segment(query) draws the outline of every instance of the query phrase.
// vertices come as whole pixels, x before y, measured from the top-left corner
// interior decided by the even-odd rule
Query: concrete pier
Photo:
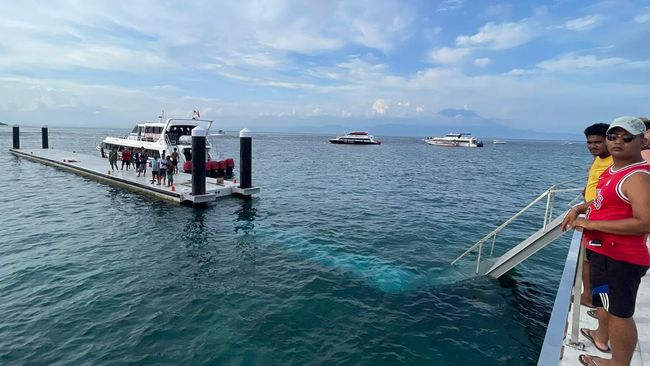
[[[220,197],[232,195],[239,195],[247,198],[254,194],[259,193],[260,189],[256,187],[241,189],[238,184],[228,180],[218,185],[216,178],[205,178],[205,194],[200,196],[192,196],[192,175],[183,173],[174,175],[175,186],[171,187],[151,183],[151,172],[145,177],[138,177],[134,170],[121,170],[111,171],[109,164],[107,159],[96,156],[52,149],[16,149],[16,138],[14,134],[14,148],[9,151],[19,157],[51,166],[104,183],[174,203],[200,204],[214,200]]]

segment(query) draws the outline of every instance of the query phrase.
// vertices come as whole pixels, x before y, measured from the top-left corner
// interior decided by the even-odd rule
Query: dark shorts
[[[637,293],[641,279],[646,273],[649,267],[629,263],[615,260],[611,258],[587,249],[590,266],[590,277],[592,288],[592,301],[595,306],[600,307],[604,307],[608,313],[621,318],[628,318],[632,317],[634,313]]]

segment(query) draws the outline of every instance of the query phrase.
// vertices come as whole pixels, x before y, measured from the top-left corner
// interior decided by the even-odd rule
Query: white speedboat
[[[493,140],[493,144],[505,144],[507,143],[503,140]]]
[[[182,171],[185,161],[191,161],[192,151],[192,145],[191,130],[198,126],[202,126],[208,132],[213,122],[212,120],[176,118],[169,118],[164,123],[161,115],[158,122],[150,122],[138,123],[127,136],[121,137],[106,137],[97,148],[103,157],[107,157],[109,152],[114,148],[117,149],[121,160],[121,152],[127,149],[138,152],[140,148],[144,148],[147,154],[150,158],[156,155],[161,156],[171,155],[175,148],[178,153],[178,169]],[[211,146],[208,138],[206,142],[207,161],[211,160],[210,153]]]
[[[381,144],[381,141],[375,140],[373,136],[368,134],[368,132],[360,132],[351,132],[346,135],[337,137],[329,140],[330,143],[337,144],[357,144],[376,145]]]
[[[449,147],[483,147],[483,143],[475,137],[468,133],[449,133],[444,137],[428,137],[424,139],[425,143],[436,146]]]

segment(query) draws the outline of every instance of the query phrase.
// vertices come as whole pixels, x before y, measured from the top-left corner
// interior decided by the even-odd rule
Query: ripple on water
[[[6,148],[0,152],[0,170],[12,173],[0,175],[4,203],[0,211],[0,226],[4,229],[0,247],[0,315],[0,364],[188,364],[296,364],[474,364],[490,365],[535,363],[569,241],[558,241],[500,280],[466,279],[467,268],[449,268],[447,263],[552,184],[582,174],[589,158],[563,161],[563,170],[556,169],[561,158],[583,154],[582,146],[523,142],[481,149],[435,149],[414,138],[385,138],[382,146],[363,148],[326,144],[324,136],[260,135],[254,139],[254,181],[262,186],[262,195],[248,202],[226,198],[203,210],[156,201],[8,155]],[[50,129],[50,145],[92,153],[101,136],[121,134],[127,131]],[[540,221],[538,209],[499,236],[501,241],[511,246]],[[224,156],[238,156],[238,139],[215,139]],[[0,145],[9,147],[10,133],[0,128]],[[22,139],[37,139],[37,128]]]

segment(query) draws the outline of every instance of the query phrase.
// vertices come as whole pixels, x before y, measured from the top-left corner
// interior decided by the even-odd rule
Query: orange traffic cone
[[[235,177],[233,180],[234,185],[235,184],[237,183],[237,179]]]
[[[108,175],[111,175],[111,170],[108,170]]]
[[[174,192],[176,191],[175,185],[172,185],[171,187],[171,191]]]

